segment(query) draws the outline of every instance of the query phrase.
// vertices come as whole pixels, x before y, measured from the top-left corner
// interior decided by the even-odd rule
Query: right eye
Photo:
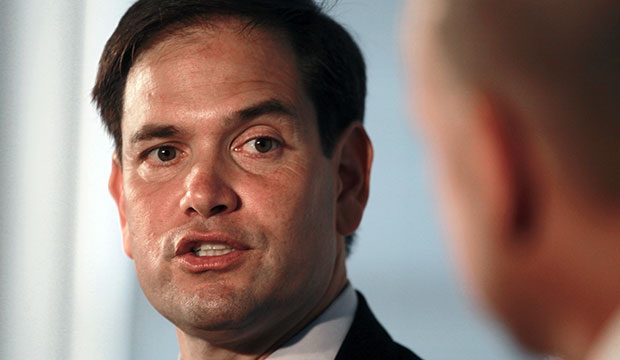
[[[163,163],[172,161],[178,157],[178,151],[176,147],[168,145],[164,145],[153,149],[146,155],[148,159],[155,162],[159,162]]]
[[[172,178],[177,174],[188,164],[189,149],[184,144],[168,143],[169,144],[154,145],[153,147],[147,148],[136,158],[136,171],[142,178],[148,182],[159,182],[166,181]],[[188,151],[185,151],[186,147]]]

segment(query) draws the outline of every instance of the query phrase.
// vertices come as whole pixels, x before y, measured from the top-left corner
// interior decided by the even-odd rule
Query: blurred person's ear
[[[524,119],[520,119],[518,113],[509,101],[491,92],[480,91],[474,98],[474,114],[477,120],[471,124],[472,152],[477,160],[472,176],[476,177],[475,184],[484,194],[483,199],[488,217],[487,221],[494,239],[501,241],[498,245],[511,254],[515,246],[527,245],[532,230],[534,211],[534,180],[536,176],[531,166],[533,153],[524,124]]]
[[[336,226],[339,234],[345,236],[353,234],[360,224],[369,194],[370,173],[373,157],[373,149],[369,138],[364,128],[360,122],[353,122],[342,134],[332,156],[337,169],[338,177]]]
[[[112,162],[112,166],[108,184],[109,191],[116,203],[118,211],[122,233],[123,249],[126,254],[129,258],[133,258],[129,233],[126,220],[125,207],[125,202],[123,186],[123,181],[122,168],[120,162],[121,161],[118,156],[114,155]]]

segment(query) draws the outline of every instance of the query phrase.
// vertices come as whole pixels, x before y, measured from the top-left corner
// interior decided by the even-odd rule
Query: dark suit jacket
[[[342,345],[337,354],[335,360],[381,360],[386,359],[421,360],[417,355],[394,341],[373,315],[366,302],[363,296],[358,291],[358,304],[352,325],[344,340]]]

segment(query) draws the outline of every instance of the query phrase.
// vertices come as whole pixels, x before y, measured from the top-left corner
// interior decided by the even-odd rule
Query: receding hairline
[[[263,32],[269,36],[270,40],[274,40],[289,48],[294,57],[297,58],[297,54],[291,44],[290,38],[288,34],[275,26],[265,23],[255,23],[253,19],[243,15],[229,14],[211,14],[205,15],[197,16],[189,21],[184,21],[170,24],[151,36],[140,48],[134,58],[131,68],[141,61],[141,58],[152,49],[164,43],[178,45],[183,45],[184,42],[193,43],[196,37],[203,37],[205,34],[215,36],[223,30],[232,32],[244,36],[251,36],[259,32]]]

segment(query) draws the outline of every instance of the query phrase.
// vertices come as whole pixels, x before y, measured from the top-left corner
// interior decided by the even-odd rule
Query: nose
[[[196,164],[190,171],[185,180],[184,186],[185,192],[180,202],[181,209],[188,215],[197,214],[207,218],[220,214],[223,214],[237,210],[240,204],[240,200],[238,196],[231,186],[227,182],[222,174],[217,172],[214,167],[208,167],[203,164]]]

